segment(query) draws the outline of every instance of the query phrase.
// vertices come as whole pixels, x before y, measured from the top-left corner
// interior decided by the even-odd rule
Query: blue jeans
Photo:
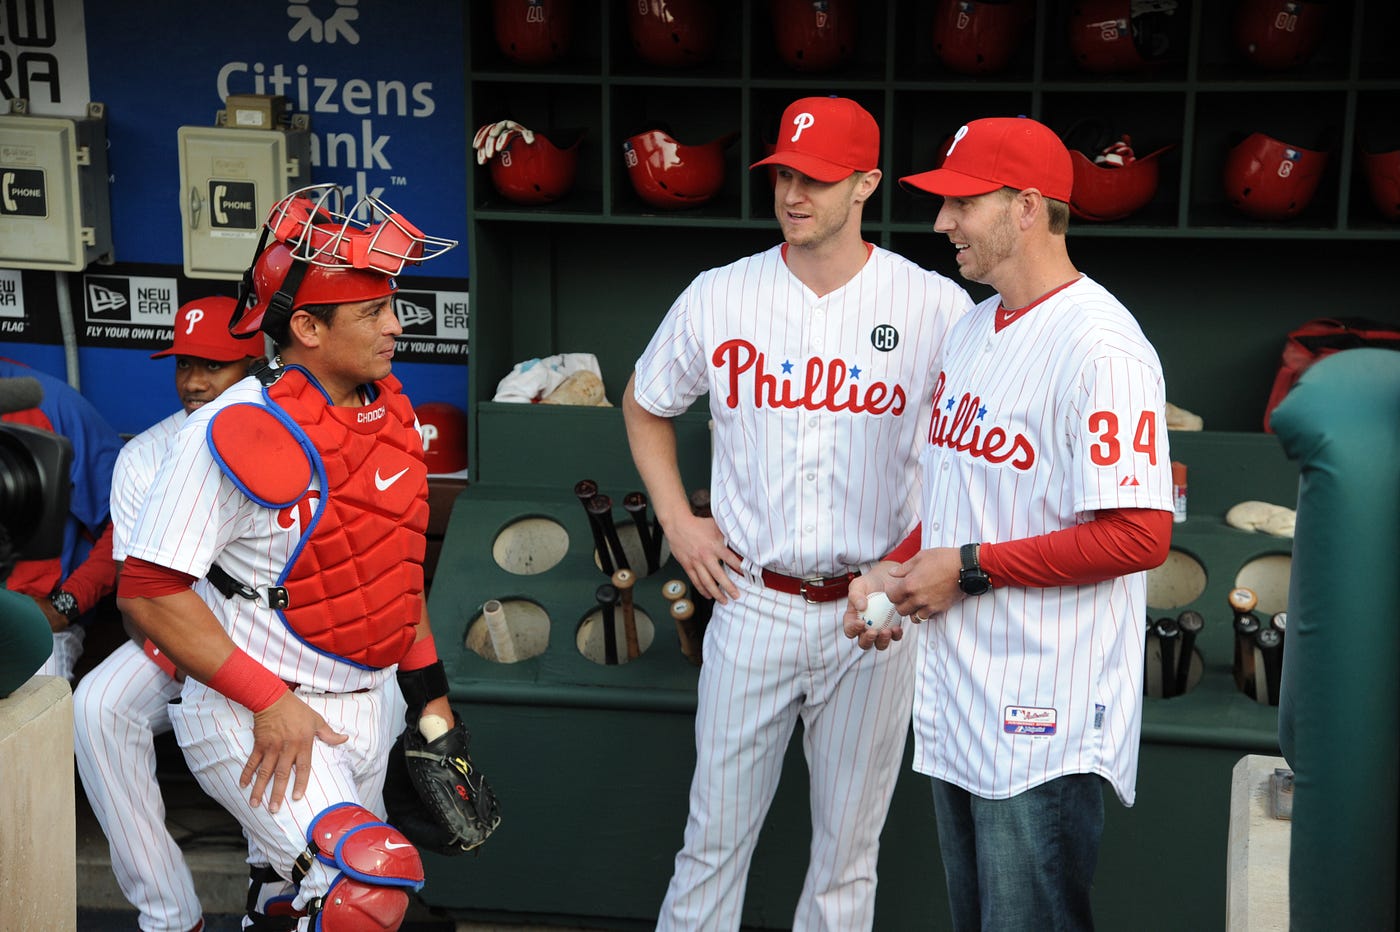
[[[985,800],[949,783],[933,778],[933,793],[941,853],[944,864],[954,929],[958,932],[989,930],[1050,932],[1093,929],[1090,894],[1103,827],[1102,779],[1093,773],[1063,776],[1006,800]]]

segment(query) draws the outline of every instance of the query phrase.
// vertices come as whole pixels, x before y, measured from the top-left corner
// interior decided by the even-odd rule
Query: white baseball
[[[883,592],[873,592],[868,595],[866,607],[859,615],[867,626],[876,630],[882,630],[894,624],[899,616],[892,602]]]

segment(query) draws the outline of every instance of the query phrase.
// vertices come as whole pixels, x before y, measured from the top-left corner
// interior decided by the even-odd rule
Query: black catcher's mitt
[[[473,763],[469,754],[470,735],[459,718],[454,727],[431,742],[427,741],[416,726],[407,726],[391,750],[384,790],[388,821],[417,846],[444,855],[457,855],[476,848],[488,838],[500,822],[498,803],[487,781]]]

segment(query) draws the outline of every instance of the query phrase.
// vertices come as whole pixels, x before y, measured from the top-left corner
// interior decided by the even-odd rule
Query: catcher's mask
[[[248,338],[260,331],[273,332],[299,308],[312,305],[353,303],[385,297],[397,289],[394,278],[408,262],[419,263],[437,257],[457,245],[455,240],[427,236],[376,197],[365,197],[348,212],[343,209],[341,188],[334,184],[317,184],[294,191],[276,203],[268,214],[252,265],[244,273],[238,304],[228,326],[231,334]]]

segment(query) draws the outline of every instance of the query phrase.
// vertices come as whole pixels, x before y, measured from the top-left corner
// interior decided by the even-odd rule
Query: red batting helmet
[[[447,402],[427,402],[414,407],[423,443],[424,459],[430,473],[452,473],[467,467],[468,463],[467,449],[468,445],[467,414],[460,408]]]
[[[1308,0],[1240,0],[1235,13],[1234,28],[1236,44],[1247,60],[1260,68],[1272,70],[1286,69],[1305,62],[1315,51],[1321,39],[1327,9],[1325,4]]]
[[[958,73],[974,75],[997,73],[1006,67],[1015,51],[1024,28],[1033,18],[1033,5],[1029,0],[940,0],[934,15],[933,40],[934,52],[945,67]]]
[[[566,54],[570,45],[572,0],[494,0],[494,30],[496,43],[502,54],[516,63],[533,66],[549,64]]]
[[[724,179],[724,149],[737,137],[737,133],[730,133],[702,145],[682,145],[665,131],[657,129],[630,136],[623,144],[624,160],[632,184],[638,195],[649,205],[664,209],[674,209],[697,206],[710,200],[722,187]]]
[[[541,133],[535,131],[533,143],[527,143],[518,134],[490,160],[490,177],[499,195],[518,204],[534,205],[552,203],[570,192],[575,180],[579,147],[582,137],[582,133],[564,148],[557,147]]]
[[[1313,198],[1328,160],[1328,153],[1288,144],[1262,133],[1254,132],[1229,150],[1223,172],[1225,194],[1232,205],[1245,214],[1258,219],[1277,220],[1292,218],[1304,210]]]
[[[1099,73],[1116,73],[1142,71],[1164,61],[1179,43],[1178,32],[1185,27],[1186,13],[1177,16],[1177,0],[1154,0],[1148,3],[1137,0],[1080,0],[1070,13],[1069,44],[1075,61],[1086,70]]]
[[[1158,156],[1174,147],[1170,145],[1159,148],[1145,156],[1135,156],[1129,135],[1118,133],[1102,120],[1085,120],[1071,128],[1063,137],[1070,154],[1073,171],[1073,184],[1069,205],[1072,213],[1081,219],[1096,221],[1114,221],[1130,216],[1150,202],[1157,189],[1159,178]]]
[[[1373,202],[1386,219],[1392,221],[1400,221],[1400,150],[1377,153],[1371,153],[1363,150],[1361,156],[1364,173],[1366,177]]]
[[[854,50],[857,36],[857,17],[852,0],[769,0],[777,51],[781,60],[793,70],[815,72],[830,70],[849,59]]]
[[[244,273],[237,309],[228,324],[231,334],[248,337],[262,330],[273,333],[299,308],[312,305],[353,303],[386,297],[397,289],[394,278],[408,262],[418,263],[438,256],[455,246],[457,241],[426,236],[382,201],[369,195],[347,213],[342,206],[343,192],[337,184],[317,184],[293,191],[274,205],[267,218],[254,262]],[[367,222],[353,218],[366,214],[376,219]]]
[[[641,59],[654,65],[671,68],[692,66],[708,60],[713,53],[717,29],[717,18],[713,0],[629,0],[626,4],[629,30],[634,48]]]

